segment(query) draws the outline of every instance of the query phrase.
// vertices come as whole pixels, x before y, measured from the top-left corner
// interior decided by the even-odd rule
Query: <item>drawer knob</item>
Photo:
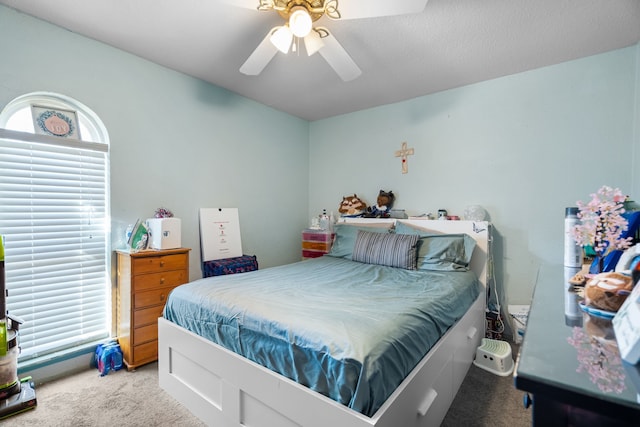
[[[165,295],[163,294],[160,295],[160,300],[163,301],[165,300]]]
[[[165,280],[165,279],[163,276],[160,280],[160,283],[163,284],[164,284]]]
[[[160,267],[164,267],[165,262],[161,260],[160,263]]]

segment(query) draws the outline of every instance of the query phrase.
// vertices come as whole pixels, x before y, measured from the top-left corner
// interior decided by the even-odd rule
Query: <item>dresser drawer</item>
[[[135,292],[162,287],[174,287],[186,283],[188,279],[187,274],[185,270],[177,270],[173,271],[169,271],[157,273],[152,273],[134,276],[133,285],[133,292]]]
[[[137,292],[133,295],[134,303],[133,305],[134,309],[143,308],[152,306],[160,304],[164,305],[169,294],[173,288],[171,286],[166,288],[161,288],[149,290],[147,291]]]
[[[136,328],[143,325],[153,324],[157,324],[157,320],[162,314],[164,308],[164,304],[139,310],[135,310],[133,316],[133,324]]]
[[[139,345],[134,346],[133,351],[133,360],[132,365],[137,365],[145,363],[151,361],[157,360],[158,352],[158,344],[156,340],[150,342]]]
[[[133,329],[133,342],[138,343],[145,343],[150,341],[157,340],[158,336],[158,330],[157,321],[151,324],[141,327]]]
[[[133,271],[135,275],[143,273],[157,272],[175,270],[186,269],[188,264],[188,254],[172,254],[169,255],[141,257],[137,257],[132,260],[133,266]]]

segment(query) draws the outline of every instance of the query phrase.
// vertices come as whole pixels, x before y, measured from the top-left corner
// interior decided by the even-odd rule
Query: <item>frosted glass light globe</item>
[[[303,38],[311,32],[312,26],[312,20],[307,10],[301,7],[292,12],[289,18],[289,26],[292,32],[296,37]]]
[[[467,206],[463,212],[463,216],[465,220],[476,221],[483,221],[487,218],[487,213],[485,209],[478,205],[471,205]]]

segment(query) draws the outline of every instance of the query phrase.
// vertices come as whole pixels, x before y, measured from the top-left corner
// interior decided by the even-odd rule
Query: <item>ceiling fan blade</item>
[[[357,65],[346,51],[327,29],[323,27],[318,27],[317,29],[326,34],[322,39],[324,46],[318,51],[321,55],[344,81],[349,81],[354,79],[361,75],[361,71]]]
[[[380,0],[351,0],[347,1],[342,1],[338,3],[338,10],[342,19],[355,19],[397,15],[419,13],[423,11],[426,6],[428,0],[404,0],[400,1]]]
[[[234,6],[248,9],[257,10],[259,5],[260,5],[260,1],[258,0],[219,0],[219,2]]]
[[[270,38],[273,33],[282,27],[275,27],[269,31],[263,40],[240,68],[240,72],[247,75],[259,75],[266,66],[276,54],[279,50],[271,43]]]

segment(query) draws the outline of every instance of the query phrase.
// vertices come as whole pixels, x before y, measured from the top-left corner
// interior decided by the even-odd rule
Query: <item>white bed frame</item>
[[[436,344],[374,415],[368,417],[194,334],[162,318],[158,319],[159,333],[159,383],[162,388],[208,425],[218,427],[258,426],[267,427],[288,427],[292,426],[319,427],[335,426],[344,427],[410,427],[440,426],[472,362],[485,330],[486,292],[483,292],[468,311]],[[487,280],[490,224],[486,222],[415,220],[398,220],[437,232],[448,233],[467,233],[478,242],[470,265],[486,288]],[[370,222],[395,220],[366,220]]]

